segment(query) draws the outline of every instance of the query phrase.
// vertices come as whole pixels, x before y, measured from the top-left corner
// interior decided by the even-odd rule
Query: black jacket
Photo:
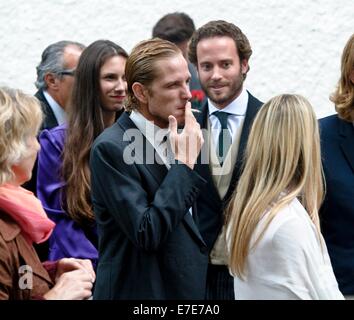
[[[94,292],[94,299],[203,299],[205,294],[206,274],[208,259],[208,251],[197,227],[197,214],[194,202],[206,181],[184,164],[173,164],[170,170],[154,161],[148,165],[146,154],[156,156],[153,148],[143,135],[133,138],[130,130],[135,128],[133,135],[140,132],[125,112],[114,125],[103,132],[96,140],[92,148],[90,161],[93,205],[98,228],[99,242],[99,259],[96,284]],[[128,163],[124,159],[125,154],[133,154],[139,163]],[[193,206],[193,217],[188,211]],[[139,138],[143,145],[138,145]]]

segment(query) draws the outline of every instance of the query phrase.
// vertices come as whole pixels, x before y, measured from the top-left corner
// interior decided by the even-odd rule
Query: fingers
[[[83,269],[76,269],[78,270],[69,271],[62,274],[57,281],[53,289],[46,293],[45,298],[48,299],[59,299],[70,300],[85,299],[89,298],[92,294],[93,283],[91,275]]]
[[[86,259],[76,259],[76,263],[77,261],[85,271],[90,274],[93,282],[95,281],[96,276],[93,268],[92,263],[90,260]]]
[[[187,126],[191,123],[194,123],[196,120],[193,114],[191,106],[191,102],[189,100],[186,104],[185,109],[185,126]]]
[[[169,129],[170,133],[175,134],[177,134],[177,121],[175,117],[171,115],[168,117],[169,123]]]
[[[86,273],[90,275],[92,281],[94,282],[96,277],[95,274],[91,261],[87,259],[66,258],[64,258],[60,260],[60,267],[62,272],[65,272],[75,270],[82,270],[86,272]]]

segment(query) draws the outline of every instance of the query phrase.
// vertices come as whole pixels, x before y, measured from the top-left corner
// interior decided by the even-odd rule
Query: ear
[[[132,86],[132,89],[135,96],[139,101],[140,102],[144,104],[147,104],[148,100],[148,96],[149,96],[147,88],[145,86],[138,82],[134,82]]]
[[[53,90],[57,90],[58,88],[58,83],[59,79],[53,74],[51,73],[47,73],[44,77],[44,79],[47,85],[47,87]]]
[[[241,72],[242,74],[246,74],[247,73],[249,69],[248,60],[244,59],[241,62]]]

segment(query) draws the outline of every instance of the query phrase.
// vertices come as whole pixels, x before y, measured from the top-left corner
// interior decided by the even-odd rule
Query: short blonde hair
[[[331,95],[330,99],[334,104],[339,117],[344,120],[350,122],[354,122],[354,85],[351,81],[351,75],[354,70],[354,33],[348,41],[343,51],[341,61],[341,75],[335,92]]]
[[[323,185],[319,134],[317,120],[312,107],[306,99],[299,95],[284,94],[275,97],[268,101],[261,109],[256,116],[249,135],[246,151],[245,167],[229,206],[229,229],[228,238],[230,245],[230,267],[233,274],[242,277],[246,270],[247,257],[251,249],[251,240],[258,223],[265,212],[271,210],[266,223],[254,245],[260,240],[269,224],[280,209],[298,197],[319,232],[320,228],[318,213],[318,209],[323,199],[324,187]]]
[[[149,87],[158,76],[159,72],[156,62],[164,59],[169,58],[182,53],[180,49],[173,43],[159,38],[152,38],[152,39],[141,41],[133,48],[127,60],[125,70],[125,75],[127,83],[128,98],[126,105],[126,110],[131,111],[135,109],[139,109],[139,103],[134,94],[132,87],[135,82],[138,82],[145,86]]]
[[[42,121],[42,111],[39,101],[34,97],[26,94],[19,90],[2,87],[0,89],[0,185],[1,185],[11,180],[13,176],[12,166],[22,160],[26,155],[28,151],[27,141],[30,136],[36,136]]]

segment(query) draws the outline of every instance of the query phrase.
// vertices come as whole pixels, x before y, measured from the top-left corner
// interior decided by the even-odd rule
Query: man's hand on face
[[[204,141],[201,129],[199,124],[196,120],[192,112],[191,107],[191,103],[188,101],[185,108],[185,125],[181,133],[176,132],[178,127],[176,118],[170,114],[169,118],[170,143],[175,156],[175,159],[185,164],[192,169],[194,168],[194,165],[197,159]]]

